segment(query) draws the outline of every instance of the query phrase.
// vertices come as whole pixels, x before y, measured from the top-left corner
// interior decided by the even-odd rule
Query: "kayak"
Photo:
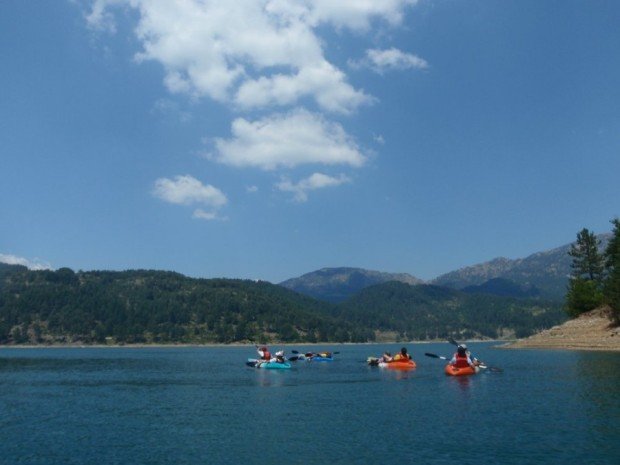
[[[367,360],[368,365],[373,366],[378,366],[382,368],[394,369],[399,370],[410,370],[416,368],[416,363],[412,360],[395,360],[388,362],[381,361],[382,359],[374,357],[368,357]]]
[[[261,361],[254,359],[249,358],[246,363],[246,365],[251,366],[256,368],[267,369],[291,369],[291,364],[287,362],[279,363],[281,362]]]
[[[478,368],[466,367],[459,368],[449,364],[446,365],[444,370],[446,375],[453,376],[464,376],[477,374],[479,370]]]
[[[408,370],[415,369],[417,364],[412,360],[397,360],[389,362],[379,362],[378,365],[379,367],[384,368],[398,370]]]
[[[333,361],[333,357],[325,357],[317,355],[315,355],[310,358],[307,359],[309,360],[321,362],[331,362]]]

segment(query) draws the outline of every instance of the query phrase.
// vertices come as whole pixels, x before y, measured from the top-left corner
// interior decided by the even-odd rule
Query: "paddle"
[[[425,357],[426,356],[433,358],[437,358],[443,360],[449,360],[449,358],[435,354],[431,353],[425,353]]]

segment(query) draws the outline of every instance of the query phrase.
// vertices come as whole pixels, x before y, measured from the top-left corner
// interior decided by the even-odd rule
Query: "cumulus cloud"
[[[315,65],[305,67],[293,75],[285,75],[279,74],[269,77],[263,77],[253,80],[248,80],[241,85],[237,93],[235,100],[238,105],[245,108],[257,108],[274,105],[284,106],[294,104],[301,98],[305,96],[313,96],[321,108],[332,112],[349,113],[360,105],[373,103],[375,99],[361,91],[355,90],[352,86],[345,82],[345,75],[339,70],[327,62],[324,61]]]
[[[226,102],[233,101],[244,108],[297,104],[300,99],[306,97],[314,98],[318,105],[325,110],[346,113],[355,110],[359,105],[372,102],[372,98],[349,84],[344,73],[325,58],[322,41],[318,34],[319,27],[327,25],[359,31],[368,30],[373,20],[383,20],[392,25],[400,23],[406,7],[417,2],[414,0],[304,0],[293,2],[282,0],[238,0],[232,1],[202,0],[166,1],[150,0],[95,0],[86,21],[93,27],[114,31],[112,19],[114,7],[129,7],[139,12],[139,21],[135,31],[143,49],[136,55],[136,61],[151,60],[161,63],[165,70],[164,83],[171,92],[189,94],[195,97],[207,96],[217,101]]]
[[[209,212],[199,208],[194,210],[192,217],[195,219],[210,221],[217,220],[221,221],[225,221],[229,218],[225,217],[220,217],[217,212],[213,211]]]
[[[214,138],[217,153],[210,157],[221,163],[237,167],[256,167],[266,170],[271,170],[281,167],[293,167],[304,164],[320,164],[331,165],[342,164],[358,167],[364,164],[365,158],[354,141],[338,123],[330,122],[319,115],[300,109],[289,113],[274,115],[255,121],[249,121],[243,118],[236,119],[232,124],[232,139]]]
[[[349,65],[355,68],[369,68],[380,74],[389,70],[401,70],[414,68],[417,69],[427,69],[428,65],[427,61],[415,55],[401,51],[395,48],[391,48],[386,50],[372,49],[367,50],[365,58],[360,61],[350,61]]]
[[[186,174],[185,176],[177,176],[173,179],[163,178],[156,179],[153,191],[153,195],[169,203],[181,205],[189,205],[199,203],[207,205],[216,208],[221,207],[227,203],[227,198],[220,190],[211,185],[205,185],[195,178]]]
[[[38,259],[31,260],[21,257],[9,254],[0,254],[0,263],[3,263],[13,265],[21,265],[26,267],[32,270],[46,270],[53,269],[49,263],[41,261]]]
[[[402,20],[404,7],[416,4],[418,0],[340,0],[336,1],[332,0],[306,0],[310,6],[310,18],[315,23],[330,23],[338,27],[345,27],[353,30],[364,31],[368,30],[373,19],[382,19],[393,25],[399,24]]]
[[[285,192],[290,192],[294,194],[293,199],[297,202],[305,202],[308,200],[308,196],[307,192],[328,187],[333,187],[351,182],[347,176],[343,175],[336,177],[329,176],[322,173],[315,173],[307,178],[303,179],[296,183],[294,183],[287,179],[282,179],[275,187],[279,190]]]

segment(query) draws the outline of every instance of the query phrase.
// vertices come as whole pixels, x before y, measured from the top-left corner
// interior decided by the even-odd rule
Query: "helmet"
[[[458,345],[457,349],[467,350],[467,348],[466,344],[462,344]]]
[[[284,351],[282,350],[278,351],[274,354],[277,356],[284,356]]]

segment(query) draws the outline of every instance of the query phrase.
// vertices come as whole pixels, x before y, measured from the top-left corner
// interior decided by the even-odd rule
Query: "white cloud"
[[[365,58],[359,62],[353,61],[349,62],[350,66],[357,68],[367,67],[380,74],[387,70],[401,70],[414,68],[417,69],[425,69],[429,66],[427,61],[415,55],[401,51],[395,48],[391,48],[386,50],[372,49],[367,50]]]
[[[307,178],[303,179],[297,183],[294,183],[287,179],[284,179],[280,182],[276,184],[276,188],[285,192],[290,192],[294,194],[294,200],[298,202],[305,202],[308,198],[307,192],[328,187],[333,187],[351,182],[347,176],[341,175],[338,177],[333,177],[320,173],[315,173]]]
[[[314,22],[319,23],[330,23],[338,27],[346,27],[355,30],[364,31],[370,29],[370,24],[373,19],[382,19],[393,25],[397,25],[402,21],[403,11],[407,6],[416,4],[418,0],[306,0],[312,4],[310,15]]]
[[[343,113],[349,113],[360,105],[373,103],[375,99],[361,91],[355,90],[352,86],[345,82],[345,75],[339,70],[327,62],[324,61],[315,65],[303,67],[298,73],[291,75],[285,75],[279,74],[254,80],[248,80],[241,85],[235,99],[237,104],[245,108],[257,108],[274,105],[293,105],[303,97],[310,95],[314,97],[320,107],[328,111]]]
[[[254,193],[258,192],[259,189],[258,186],[252,185],[246,187],[246,192],[249,193]]]
[[[9,254],[0,254],[0,262],[12,265],[21,265],[26,267],[32,270],[46,270],[53,269],[49,263],[40,261],[39,259],[30,260],[25,258]]]
[[[196,219],[211,221],[217,220],[221,221],[225,221],[229,218],[225,217],[220,217],[217,212],[213,211],[209,212],[199,208],[195,210],[194,211],[192,217]]]
[[[166,178],[160,178],[155,181],[155,186],[153,192],[155,196],[167,202],[182,205],[189,205],[197,203],[201,203],[215,208],[219,208],[227,203],[227,197],[218,189],[210,185],[204,185],[198,180],[191,176],[187,175],[185,176],[176,176],[173,180]]]
[[[129,7],[139,12],[139,20],[135,32],[143,48],[136,56],[137,61],[152,60],[162,64],[166,73],[164,82],[170,92],[187,94],[197,97],[207,96],[219,102],[234,101],[243,108],[255,108],[270,105],[296,105],[301,98],[312,97],[325,111],[351,112],[362,104],[371,102],[372,98],[349,84],[344,73],[326,59],[323,49],[325,45],[319,35],[319,27],[326,25],[360,31],[367,31],[373,21],[379,19],[395,25],[401,22],[405,8],[417,2],[413,0],[306,0],[292,2],[287,0],[193,0],[173,1],[151,0],[95,0],[86,21],[92,26],[113,31],[113,8]]]
[[[364,164],[365,158],[353,140],[339,124],[327,121],[319,115],[300,109],[283,115],[278,114],[253,122],[239,117],[232,124],[232,138],[227,140],[220,138],[214,138],[217,153],[210,156],[218,162],[238,167],[258,167],[268,171],[281,167],[293,167],[304,164],[322,164],[329,165],[344,164],[359,168]]]

